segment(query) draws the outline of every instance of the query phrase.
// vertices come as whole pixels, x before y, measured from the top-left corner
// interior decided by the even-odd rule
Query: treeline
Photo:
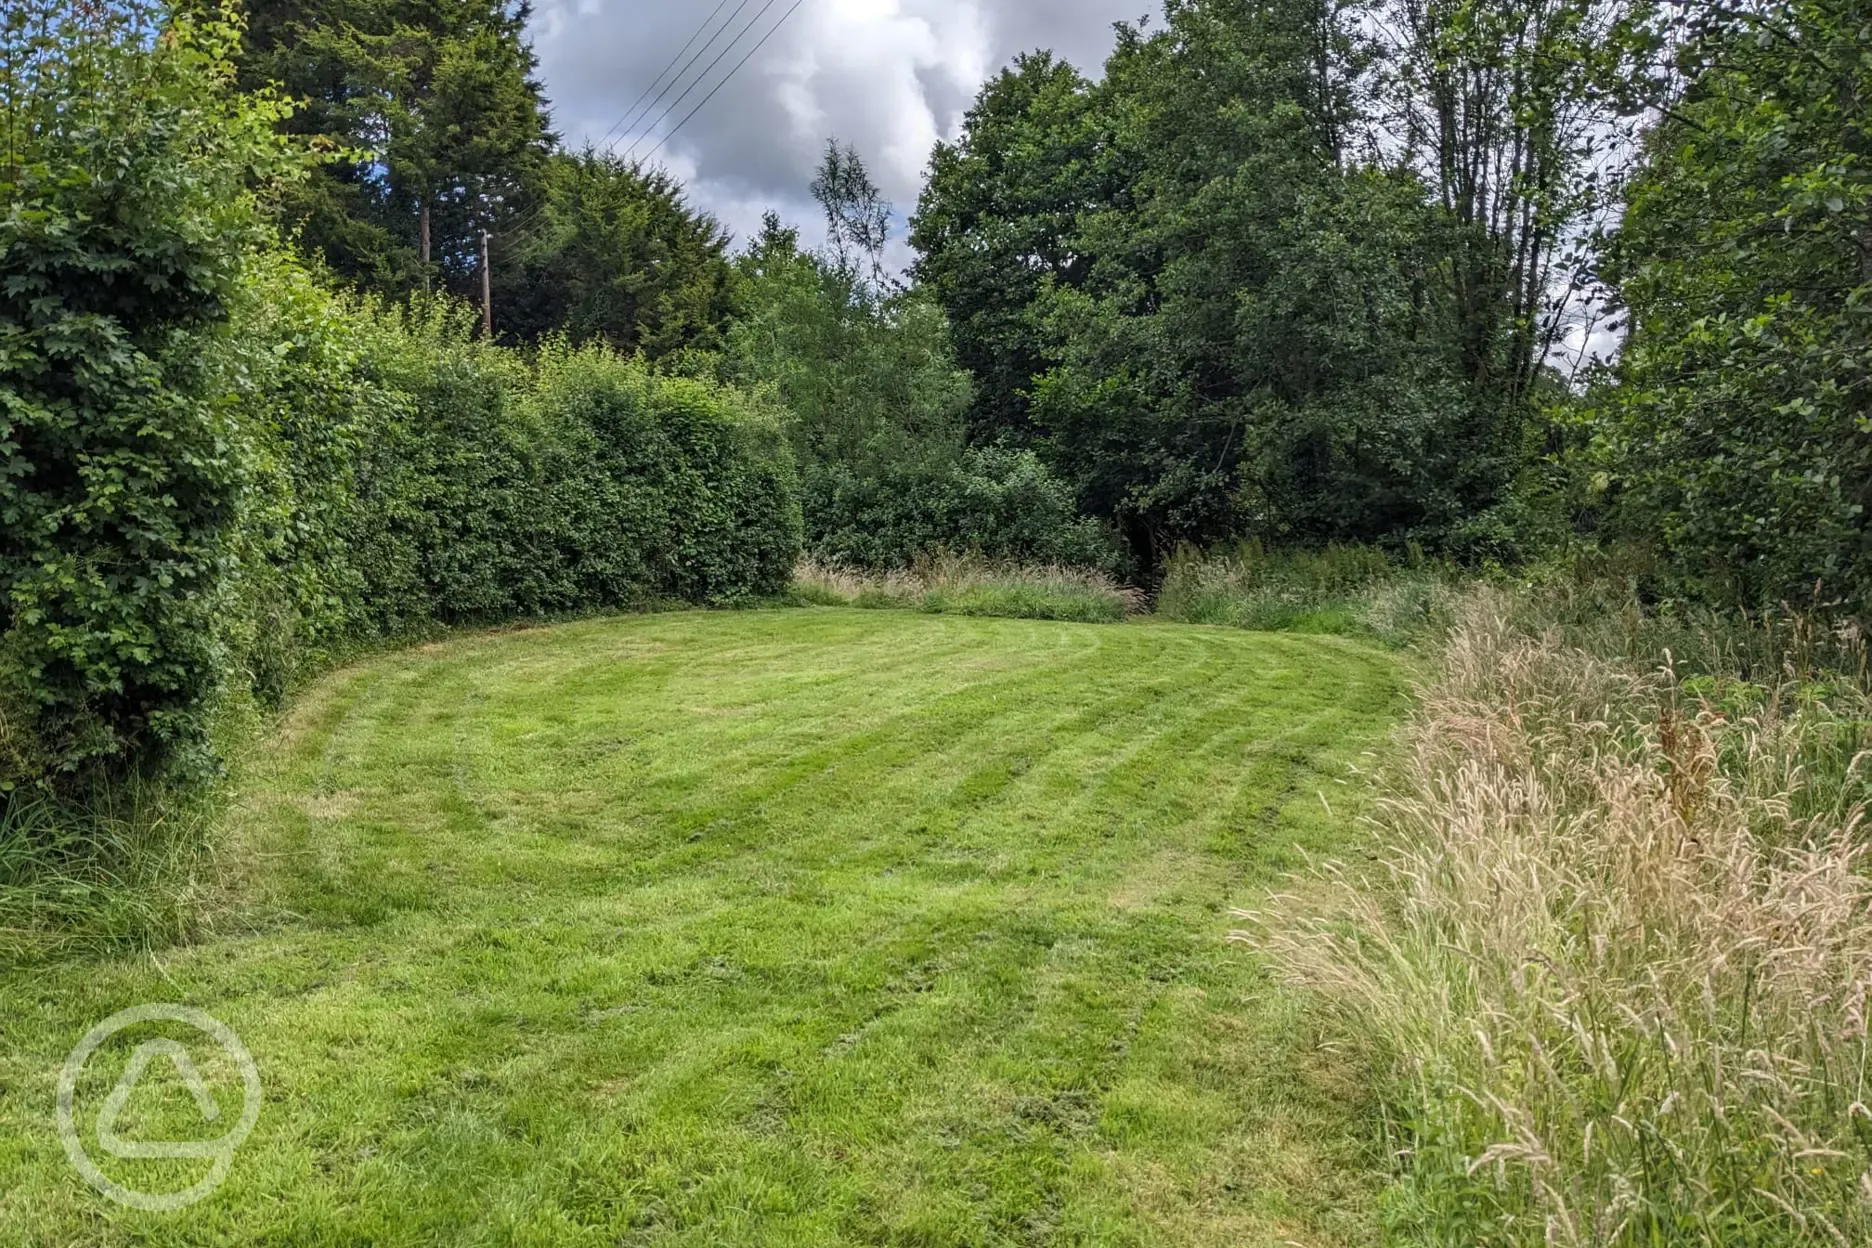
[[[1169,0],[1160,18],[1125,27],[1096,79],[1041,51],[1020,58],[984,85],[956,142],[939,146],[912,222],[913,285],[901,286],[881,263],[893,217],[855,153],[834,144],[814,188],[827,208],[828,245],[817,249],[776,226],[739,250],[665,178],[597,150],[559,151],[524,35],[528,9],[502,0],[263,0],[239,62],[244,86],[278,85],[308,103],[282,125],[338,154],[280,204],[281,218],[332,276],[397,301],[429,289],[478,293],[478,239],[491,233],[497,335],[519,346],[559,333],[641,354],[661,368],[769,388],[787,408],[804,481],[809,544],[825,559],[900,564],[933,545],[1105,565],[1153,585],[1177,547],[1254,540],[1273,547],[1355,543],[1507,565],[1609,540],[1649,553],[1649,595],[1860,605],[1872,584],[1864,550],[1868,209],[1861,6],[1845,0]]]
[[[1646,594],[1690,594],[1758,607],[1788,600],[1859,610],[1872,594],[1866,528],[1872,244],[1866,9],[1854,0],[1721,0],[1693,5],[1621,0],[1170,0],[1162,22],[1127,29],[1097,82],[1042,53],[1022,58],[983,88],[959,141],[939,148],[914,226],[919,283],[944,308],[976,390],[968,415],[972,440],[1031,448],[1070,483],[1086,510],[1121,527],[1145,568],[1179,545],[1251,538],[1275,546],[1356,542],[1509,563],[1610,540],[1649,552]],[[1581,346],[1615,354],[1615,365],[1580,368]]]

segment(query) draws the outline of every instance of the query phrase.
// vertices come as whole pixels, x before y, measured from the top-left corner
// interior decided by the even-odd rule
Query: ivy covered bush
[[[0,17],[10,163],[0,167],[0,792],[71,792],[132,772],[198,777],[215,769],[211,723],[230,698],[278,699],[299,679],[359,645],[448,625],[673,601],[723,604],[784,589],[800,550],[801,523],[790,454],[777,420],[735,390],[660,376],[604,350],[549,347],[533,362],[479,339],[467,314],[444,302],[394,310],[334,295],[276,252],[261,197],[302,165],[275,135],[276,100],[232,93],[229,60],[240,30],[231,12],[161,24],[135,4],[83,9],[37,0]]]

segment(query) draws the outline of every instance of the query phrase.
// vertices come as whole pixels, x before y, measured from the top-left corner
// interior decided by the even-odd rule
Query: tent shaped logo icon
[[[133,1208],[161,1212],[178,1210],[208,1197],[225,1180],[235,1152],[255,1126],[263,1099],[258,1071],[247,1049],[229,1027],[202,1011],[181,1005],[145,1005],[119,1012],[89,1031],[66,1059],[58,1083],[57,1120],[59,1133],[69,1158],[87,1181],[108,1197]],[[87,1062],[104,1042],[126,1028],[155,1021],[183,1022],[217,1043],[242,1075],[243,1109],[233,1127],[216,1138],[181,1140],[136,1140],[124,1138],[117,1130],[119,1117],[152,1063],[167,1062],[200,1111],[206,1128],[215,1125],[223,1113],[188,1048],[174,1039],[156,1038],[137,1045],[115,1085],[98,1111],[94,1128],[98,1149],[119,1159],[208,1159],[213,1163],[207,1175],[180,1192],[151,1194],[126,1187],[104,1174],[88,1152],[75,1122],[74,1107],[77,1082]]]

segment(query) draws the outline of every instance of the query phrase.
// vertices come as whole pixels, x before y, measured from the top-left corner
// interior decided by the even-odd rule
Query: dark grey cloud
[[[904,212],[914,207],[932,145],[957,133],[965,110],[984,80],[1022,51],[1046,46],[1096,75],[1111,47],[1113,22],[1141,17],[1156,0],[805,0],[798,12],[679,133],[668,135],[793,3],[779,0],[690,96],[663,116],[681,89],[621,135],[613,129],[715,6],[715,0],[538,0],[533,35],[557,127],[569,145],[592,143],[642,157],[670,136],[654,157],[690,185],[692,198],[744,237],[770,206],[817,234],[807,188],[826,140],[834,135],[859,147],[882,187]],[[767,0],[750,0],[729,29],[746,26]],[[695,61],[690,78],[714,61],[719,45]],[[742,7],[739,0],[728,0],[723,16]]]

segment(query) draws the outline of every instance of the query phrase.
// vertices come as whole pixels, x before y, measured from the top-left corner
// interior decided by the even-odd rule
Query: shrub
[[[272,128],[284,111],[270,96],[237,96],[230,88],[239,28],[227,11],[209,5],[177,18],[156,38],[153,11],[140,3],[82,6],[27,0],[0,20],[0,95],[4,95],[7,163],[0,167],[0,635],[24,680],[30,726],[53,773],[67,775],[134,754],[201,770],[207,763],[202,716],[225,665],[217,619],[225,609],[243,493],[251,468],[226,410],[208,346],[220,331],[246,255],[263,234],[252,187],[291,166]]]
[[[664,598],[720,605],[784,592],[800,551],[802,527],[792,458],[779,420],[736,391],[693,380],[663,377],[601,349],[546,351],[534,400],[542,423],[558,422],[559,463],[549,465],[557,526],[550,536],[560,549],[579,552],[570,565],[570,605]]]
[[[666,600],[719,604],[783,592],[800,549],[800,522],[790,456],[777,422],[738,393],[706,383],[662,377],[601,347],[546,346],[535,365],[475,337],[469,314],[445,303],[391,311],[326,296],[281,261],[256,299],[248,337],[262,344],[243,409],[269,469],[257,490],[245,570],[252,671],[283,673],[286,683],[348,646],[430,629],[568,612],[639,607]]]
[[[957,453],[942,451],[861,466],[827,465],[809,477],[806,504],[811,547],[820,559],[866,568],[907,568],[921,558],[945,551],[973,553],[991,561],[1094,568],[1113,573],[1122,563],[1118,544],[1102,525],[1079,514],[1070,489],[1031,452],[981,447]]]
[[[182,25],[149,40],[125,17],[68,20],[43,81],[8,92],[39,111],[0,230],[0,498],[0,648],[9,677],[0,693],[0,792],[37,785],[85,806],[134,773],[190,785],[214,769],[210,724],[228,696],[277,702],[298,680],[356,646],[448,625],[676,601],[716,604],[783,592],[800,550],[800,522],[790,454],[776,422],[736,391],[659,376],[602,350],[547,347],[536,365],[476,337],[467,312],[442,302],[393,311],[330,295],[290,262],[268,251],[246,188],[249,167],[275,152],[262,104],[223,104],[231,24]]]

